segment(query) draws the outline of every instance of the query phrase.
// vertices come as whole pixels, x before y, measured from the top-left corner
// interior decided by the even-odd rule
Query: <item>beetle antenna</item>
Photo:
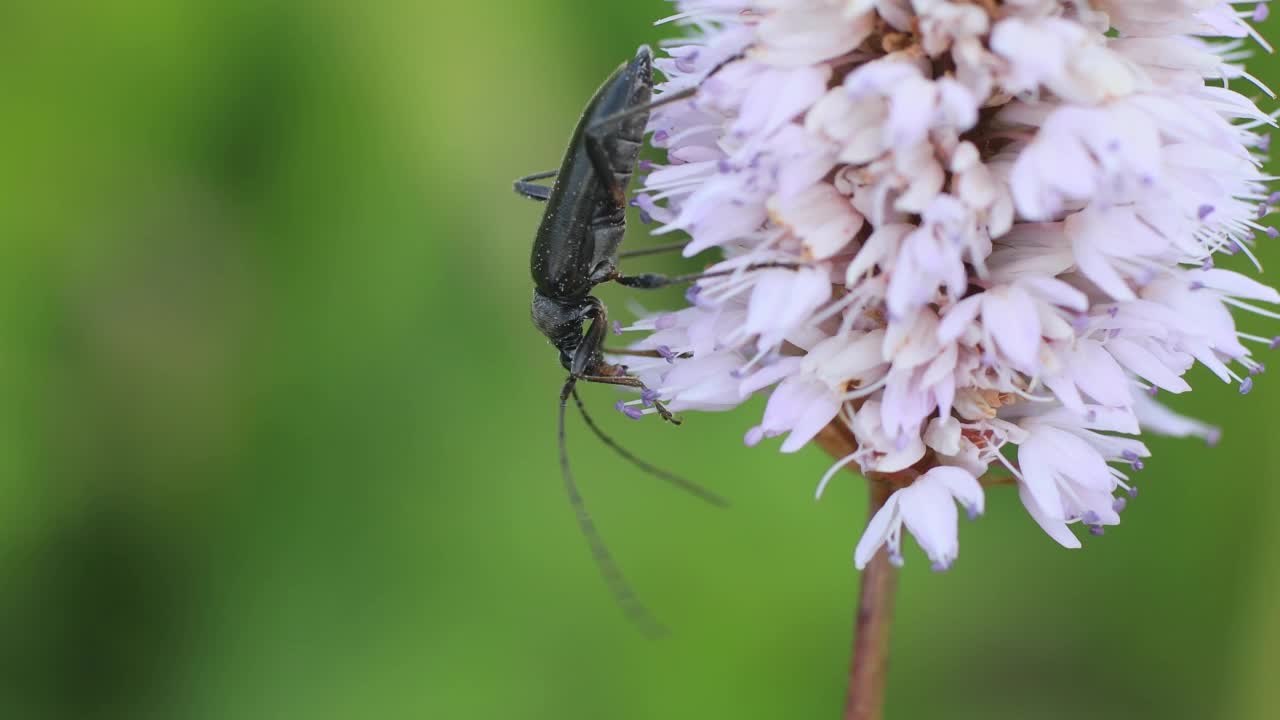
[[[657,467],[633,455],[600,429],[589,414],[575,387],[570,392],[586,424],[599,439],[623,458],[641,470],[663,480],[680,489],[685,491],[698,498],[718,507],[728,507],[729,503],[725,498],[699,484]]]
[[[559,457],[566,491],[581,532],[587,542],[598,569],[618,604],[632,623],[645,635],[654,638],[664,635],[666,631],[638,597],[620,569],[598,531],[588,511],[571,472],[567,453],[565,416],[568,397],[575,392],[576,377],[570,376],[566,381],[560,393],[558,424]]]

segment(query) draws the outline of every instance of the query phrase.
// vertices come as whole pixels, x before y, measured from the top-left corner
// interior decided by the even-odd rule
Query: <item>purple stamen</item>
[[[726,174],[732,171],[732,166],[727,158],[723,158],[718,161],[717,166],[717,170],[722,174]]]
[[[1214,428],[1209,431],[1206,435],[1206,444],[1210,447],[1216,447],[1220,441],[1222,433],[1220,429]]]
[[[1257,144],[1258,148],[1264,151],[1269,150],[1269,146],[1271,141],[1271,136],[1269,134],[1260,136]]]
[[[950,569],[952,563],[948,562],[938,561],[931,564],[931,570],[935,572],[944,572]]]
[[[1199,220],[1203,220],[1214,211],[1214,206],[1209,204],[1202,204],[1197,210],[1197,217]]]
[[[659,392],[649,388],[644,388],[641,392],[641,399],[644,405],[649,406],[653,405],[659,398]]]
[[[665,130],[657,130],[652,137],[652,142],[656,144],[661,143],[665,143],[670,137],[669,133]]]
[[[694,284],[687,288],[684,295],[687,302],[691,305],[696,305],[698,296],[701,291],[701,286]]]
[[[1257,217],[1260,218],[1264,217],[1270,210],[1270,206],[1264,203],[1258,205],[1257,213]]]
[[[1258,3],[1254,9],[1251,18],[1253,22],[1261,23],[1266,20],[1269,15],[1269,11],[1268,6],[1264,3]]]
[[[982,515],[974,505],[965,505],[964,508],[966,512],[968,519],[972,521],[976,519]]]
[[[1239,392],[1242,396],[1248,394],[1253,388],[1254,383],[1252,376],[1246,378],[1239,384]]]
[[[641,209],[639,212],[639,218],[642,223],[647,225],[652,224],[653,220],[652,216],[645,210]]]
[[[1264,363],[1257,363],[1248,370],[1251,376],[1262,374],[1266,369]]]
[[[1214,269],[1214,262],[1212,257],[1207,257],[1202,264],[1201,269],[1205,270]]]
[[[1280,336],[1277,336],[1272,339],[1268,345],[1269,349],[1274,350],[1280,347]]]
[[[1117,317],[1119,311],[1119,307],[1114,305],[1107,309],[1108,315],[1113,318]]]
[[[1124,450],[1122,453],[1122,457],[1129,462],[1133,462],[1139,460],[1139,455],[1135,451],[1131,450]]]
[[[1270,194],[1266,200],[1266,204],[1270,205],[1274,205],[1280,202],[1280,191],[1277,191]]]
[[[1195,291],[1203,289],[1205,286],[1202,282],[1198,281],[1193,281],[1190,285],[1190,290]]]
[[[665,345],[660,345],[655,348],[655,351],[669,363],[673,364],[677,354],[673,352],[669,346]]]
[[[1131,463],[1131,467],[1135,470],[1139,471],[1143,470],[1145,466],[1142,460],[1136,460]]]
[[[1122,496],[1114,498],[1113,503],[1113,510],[1118,513],[1122,512],[1126,508],[1127,504],[1127,498]]]
[[[1127,491],[1128,496],[1130,499],[1134,499],[1139,495],[1139,490],[1137,486],[1131,486]]]
[[[1104,528],[1100,525],[1094,525],[1089,527],[1089,531],[1092,535],[1097,536],[1101,536],[1105,534]]]
[[[1081,518],[1084,523],[1088,525],[1094,525],[1099,524],[1100,518],[1094,511],[1090,510],[1085,513]]]
[[[615,409],[629,418],[637,421],[643,417],[643,412],[637,408],[626,405],[624,400],[620,400],[614,405]]]
[[[1274,227],[1269,226],[1265,228],[1265,232],[1268,236],[1268,237],[1273,239],[1280,236],[1280,230]]]
[[[611,327],[613,335],[623,335],[623,329],[621,324],[618,320],[614,320]]]
[[[652,170],[654,166],[651,160],[640,160],[637,167],[642,172],[648,172]]]
[[[1146,391],[1149,396],[1153,398],[1157,396],[1159,392],[1159,387],[1152,385],[1147,388]]]

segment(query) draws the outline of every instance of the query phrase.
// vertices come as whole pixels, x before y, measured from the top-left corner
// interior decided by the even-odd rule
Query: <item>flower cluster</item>
[[[1253,258],[1254,236],[1277,233],[1259,222],[1280,194],[1269,195],[1261,168],[1273,120],[1247,96],[1268,91],[1239,65],[1252,43],[1265,44],[1248,22],[1266,18],[1266,4],[1238,9],[1218,0],[676,0],[688,36],[668,48],[656,97],[697,87],[694,97],[661,107],[650,119],[651,143],[667,151],[667,164],[651,166],[635,203],[659,233],[687,232],[686,257],[717,247],[725,258],[688,292],[689,308],[645,318],[631,328],[650,333],[634,346],[660,355],[631,367],[655,391],[628,409],[661,396],[673,410],[725,410],[771,388],[763,420],[745,434],[748,446],[783,434],[782,452],[797,451],[833,422],[856,438],[856,451],[840,461],[900,487],[869,525],[855,553],[859,568],[884,544],[897,563],[903,523],[939,570],[957,555],[957,501],[973,516],[983,511],[982,478],[1015,482],[1027,511],[1051,537],[1068,548],[1081,545],[1068,526],[1078,521],[1095,533],[1117,522],[1148,449],[1136,436],[1142,431],[1215,439],[1215,429],[1171,412],[1153,397],[1190,390],[1183,376],[1197,361],[1245,394],[1262,368],[1244,342],[1276,343],[1236,330],[1232,308],[1278,317],[1254,302],[1280,303],[1276,290],[1213,263],[1221,254]]]

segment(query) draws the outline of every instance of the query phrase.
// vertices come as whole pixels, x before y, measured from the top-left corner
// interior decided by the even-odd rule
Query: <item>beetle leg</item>
[[[688,240],[670,244],[619,252],[617,256],[619,259],[657,254],[682,249],[688,244]]]
[[[607,312],[603,304],[593,297],[589,297],[591,304],[586,307],[583,314],[585,319],[590,322],[585,334],[575,350],[569,369],[573,377],[582,377],[597,367],[603,344],[608,328]]]
[[[740,268],[728,269],[709,272],[674,276],[650,273],[631,276],[616,275],[611,279],[625,286],[640,289],[653,289],[710,278],[728,276],[736,273],[767,269],[782,269],[797,270],[810,266],[804,263],[770,261],[753,264]]]
[[[648,387],[637,377],[626,375],[599,375],[602,363],[600,359],[608,326],[607,313],[602,303],[597,300],[587,312],[590,319],[590,323],[582,341],[575,350],[570,368],[571,376],[578,380],[603,384],[610,384],[644,389]],[[654,405],[660,415],[667,421],[678,425],[681,421],[660,403],[655,401]]]
[[[602,347],[602,352],[608,355],[614,355],[655,358],[663,358],[672,357],[669,353],[665,355],[655,350]],[[688,357],[691,355],[683,353],[675,356],[681,358]]]
[[[558,170],[551,170],[518,178],[514,183],[514,189],[516,193],[528,198],[544,202],[549,198],[551,191],[549,187],[531,182],[554,177],[558,174]]]
[[[619,376],[581,375],[577,377],[580,381],[638,388],[642,390],[649,389],[639,378],[627,375]],[[674,416],[660,401],[654,400],[653,405],[659,415],[666,421],[679,426],[683,420]]]

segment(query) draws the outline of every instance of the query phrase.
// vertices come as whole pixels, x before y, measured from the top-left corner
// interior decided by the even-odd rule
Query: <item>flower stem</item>
[[[897,570],[890,564],[887,549],[882,546],[863,571],[857,613],[855,617],[855,631],[844,720],[882,720],[893,608],[897,582]],[[883,506],[893,489],[887,482],[871,480],[868,520]]]

